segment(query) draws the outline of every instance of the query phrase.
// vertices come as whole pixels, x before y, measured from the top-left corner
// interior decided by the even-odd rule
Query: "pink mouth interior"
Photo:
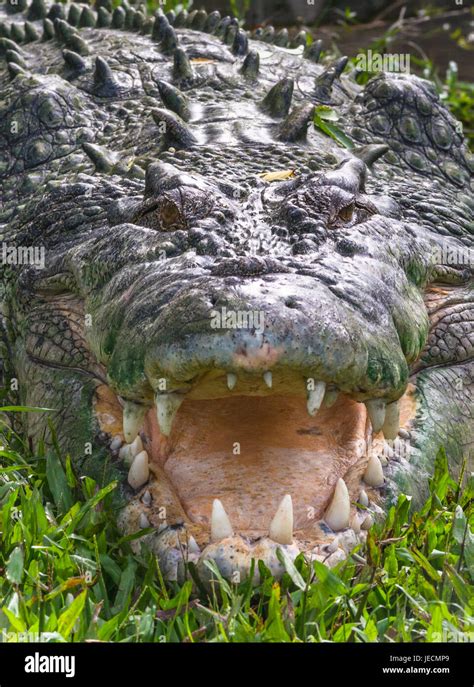
[[[244,532],[258,536],[266,534],[279,502],[286,493],[292,496],[294,510],[295,530],[304,530],[309,535],[323,515],[339,477],[345,478],[353,502],[357,500],[361,479],[367,460],[360,448],[366,436],[367,417],[364,406],[342,395],[331,409],[320,408],[315,418],[308,415],[304,396],[235,396],[213,400],[185,401],[177,413],[170,438],[160,435],[154,412],[148,413],[145,430],[152,442],[148,449],[152,460],[163,468],[174,488],[189,519],[196,524],[209,525],[213,500],[217,498],[221,500],[236,532]]]

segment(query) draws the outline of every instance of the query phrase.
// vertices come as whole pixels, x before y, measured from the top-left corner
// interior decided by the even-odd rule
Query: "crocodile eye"
[[[353,201],[351,203],[344,207],[340,209],[337,216],[341,221],[346,223],[352,220],[355,209],[355,205]]]
[[[166,198],[160,203],[159,214],[160,225],[162,230],[166,231],[185,228],[186,222],[180,207],[172,200],[168,198]]]

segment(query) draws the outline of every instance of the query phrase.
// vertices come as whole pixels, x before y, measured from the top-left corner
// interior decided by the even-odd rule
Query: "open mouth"
[[[111,447],[117,459],[124,462],[132,498],[120,521],[127,533],[151,527],[153,532],[142,537],[157,553],[166,578],[181,579],[186,561],[194,562],[206,577],[208,571],[204,561],[213,560],[224,575],[233,579],[248,575],[252,560],[262,560],[276,576],[283,573],[280,548],[293,558],[300,553],[334,564],[363,539],[378,511],[384,488],[384,473],[401,427],[407,427],[414,412],[413,389],[410,385],[400,401],[386,405],[380,399],[363,403],[321,382],[312,383],[293,373],[277,370],[263,375],[247,370],[236,375],[213,369],[185,394],[157,394],[154,407],[121,400],[105,385],[98,390],[96,412],[103,429],[114,436]]]

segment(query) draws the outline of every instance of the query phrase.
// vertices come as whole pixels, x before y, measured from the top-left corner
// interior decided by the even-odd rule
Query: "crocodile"
[[[201,10],[149,14],[144,6],[98,0],[94,6],[19,0],[2,8],[0,27],[1,82],[0,131],[2,194],[0,241],[2,252],[1,308],[2,372],[5,388],[23,405],[50,410],[22,414],[22,430],[32,447],[59,445],[80,475],[91,475],[100,487],[117,479],[117,524],[125,533],[137,535],[132,546],[155,553],[165,578],[179,581],[192,569],[206,581],[216,568],[229,579],[261,574],[260,560],[277,578],[298,554],[334,565],[365,538],[371,526],[402,493],[418,504],[426,492],[437,454],[444,449],[452,474],[460,476],[472,467],[474,436],[473,160],[459,124],[444,105],[432,83],[411,73],[380,72],[361,85],[347,58],[321,54],[321,41],[268,26],[248,33],[235,18]]]

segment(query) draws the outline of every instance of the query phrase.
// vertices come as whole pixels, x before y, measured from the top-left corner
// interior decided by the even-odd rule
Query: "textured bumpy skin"
[[[401,398],[409,382],[415,386],[416,410],[404,439],[411,442],[410,456],[391,460],[385,474],[388,492],[422,493],[439,447],[445,446],[453,470],[472,458],[474,437],[474,336],[472,159],[459,126],[441,103],[431,84],[412,75],[380,74],[362,88],[345,71],[346,59],[319,64],[320,43],[308,47],[300,34],[290,44],[287,34],[268,28],[249,37],[232,18],[201,12],[148,16],[140,6],[45,5],[43,0],[34,0],[28,8],[21,3],[1,18],[0,176],[2,180],[1,245],[45,248],[45,267],[2,265],[2,370],[8,389],[12,378],[18,378],[20,402],[49,408],[61,442],[82,469],[104,479],[115,472],[124,477],[127,469],[109,451],[93,411],[95,389],[106,384],[121,398],[151,405],[160,379],[167,379],[167,392],[185,392],[209,369],[235,373],[244,368],[247,351],[262,351],[251,359],[259,375],[270,366],[317,379],[359,401],[380,398],[389,403]],[[265,312],[264,331],[210,329],[210,311]],[[331,105],[354,149],[342,148],[311,124],[315,105]],[[25,421],[34,442],[49,434],[42,414],[29,414]],[[293,170],[270,182],[262,173]],[[92,455],[83,448],[92,441]]]

